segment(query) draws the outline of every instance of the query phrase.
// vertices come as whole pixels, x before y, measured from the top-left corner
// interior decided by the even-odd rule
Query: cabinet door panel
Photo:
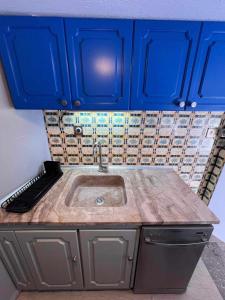
[[[135,21],[134,58],[132,84],[131,108],[136,109],[162,109],[166,110],[183,109],[179,107],[179,103],[186,100],[192,68],[197,47],[197,43],[200,29],[200,22],[185,22],[163,21]]]
[[[20,231],[15,233],[16,234],[24,254],[32,269],[32,273],[35,278],[37,286],[39,290],[50,290],[81,289],[83,286],[82,279],[82,275],[79,250],[78,246],[77,233],[69,231],[34,231],[30,232]]]
[[[9,231],[0,231],[0,256],[10,275],[17,288],[20,290],[31,290],[35,288],[32,277],[31,276],[19,246],[14,233]]]
[[[72,104],[76,101],[81,102],[80,106],[72,106],[78,110],[88,109],[95,110],[128,109],[130,93],[130,71],[132,43],[132,21],[106,20],[95,20],[65,19],[66,28],[67,46],[71,80]]]
[[[225,110],[225,41],[225,24],[220,22],[205,22],[203,26],[198,53],[193,76],[190,92],[189,98],[190,104],[194,101],[197,103],[196,109],[201,110]],[[191,106],[187,107],[191,109]]]
[[[131,272],[132,266],[132,261],[128,259],[133,259],[136,234],[136,230],[80,230],[81,245],[81,249],[84,271],[85,287],[88,289],[128,289],[130,285]]]
[[[16,108],[35,109],[55,109],[70,108],[70,93],[65,41],[63,20],[59,18],[25,17],[0,17],[0,52],[13,102]],[[69,103],[64,107],[61,103],[64,98]]]

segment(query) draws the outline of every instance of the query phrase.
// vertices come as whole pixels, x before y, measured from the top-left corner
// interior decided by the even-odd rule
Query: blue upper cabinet
[[[65,19],[65,23],[67,46],[70,75],[72,100],[73,109],[80,110],[126,110],[129,108],[130,96],[130,74],[132,46],[132,35],[133,25],[132,21],[126,20],[82,19]]]
[[[141,110],[149,109],[170,110],[184,109],[185,108],[190,79],[197,47],[201,23],[197,22],[163,21],[135,21],[135,28],[134,53],[133,64],[132,85],[131,104],[131,108]]]
[[[225,23],[221,22],[152,21],[142,20],[83,19],[50,17],[0,16],[0,55],[14,106],[21,109],[61,109],[84,110],[168,110],[225,110]]]
[[[225,110],[225,23],[218,22],[206,22],[203,26],[198,53],[195,66],[189,97],[189,104],[188,109],[205,110]],[[190,106],[194,106],[193,108]]]
[[[22,109],[67,109],[71,107],[70,96],[69,80],[67,64],[66,48],[64,34],[64,26],[63,19],[57,18],[21,17],[0,17],[0,53],[12,99],[15,107]]]

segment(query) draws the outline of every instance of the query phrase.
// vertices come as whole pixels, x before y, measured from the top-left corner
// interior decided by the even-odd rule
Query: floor
[[[217,286],[218,289],[224,300],[225,298],[225,243],[220,240],[214,236],[210,239],[210,243],[205,248],[203,253],[202,258],[212,278]]]
[[[26,292],[21,293],[17,300],[70,300],[74,299],[79,300],[140,300],[201,300],[205,299],[210,300],[223,300],[219,292],[206,267],[202,260],[200,260],[191,280],[188,288],[185,294],[179,295],[143,295],[133,294],[132,291],[109,291],[71,292],[30,292],[32,293]]]

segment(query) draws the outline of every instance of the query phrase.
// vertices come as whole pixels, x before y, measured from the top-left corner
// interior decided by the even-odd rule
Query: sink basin
[[[117,207],[125,205],[127,200],[126,197],[125,187],[124,180],[121,176],[115,175],[102,175],[97,176],[93,175],[81,175],[76,177],[72,185],[72,187],[65,200],[66,206],[71,207]]]

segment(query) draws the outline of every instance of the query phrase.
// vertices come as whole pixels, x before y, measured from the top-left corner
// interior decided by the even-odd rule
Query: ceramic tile
[[[88,137],[83,137],[81,140],[83,146],[84,146],[91,145],[89,146],[93,145],[93,139]]]
[[[155,150],[157,155],[166,155],[168,152],[168,148],[164,147],[166,148],[158,148]]]
[[[132,116],[130,117],[129,118],[129,125],[133,125],[138,126],[141,124],[141,117]]]
[[[128,130],[128,135],[133,136],[139,136],[140,134],[140,130],[142,130],[138,127],[129,127]]]
[[[139,139],[137,138],[128,138],[127,143],[127,144],[132,146],[140,144],[139,143]]]
[[[74,130],[73,126],[64,126],[63,130],[64,128],[64,133],[68,135],[74,135]],[[59,131],[60,133],[60,130]]]
[[[66,137],[65,139],[65,143],[68,145],[77,145],[77,139],[76,138],[72,136],[73,137]]]
[[[62,139],[61,138],[56,136],[53,136],[49,138],[49,141],[51,145],[55,145],[62,144]]]
[[[107,127],[97,127],[96,130],[96,134],[99,135],[106,135],[106,137],[109,133],[109,128]]]
[[[83,136],[91,136],[93,133],[93,128],[89,126],[84,126],[83,129]]]
[[[68,155],[77,155],[78,153],[78,148],[76,147],[67,147],[67,151]]]
[[[79,164],[79,158],[76,156],[68,156],[68,163],[71,164]]]
[[[63,154],[64,152],[62,147],[51,147],[51,152],[53,155],[57,155],[58,157],[59,154]]]
[[[154,116],[155,117],[151,116],[149,116],[145,119],[145,123],[146,125],[155,126],[157,124],[158,118]]]
[[[137,155],[138,153],[138,148],[134,147],[128,147],[127,150],[127,154],[130,155]]]
[[[122,155],[124,152],[124,148],[122,147],[113,147],[112,150],[112,154],[117,155]]]
[[[123,127],[113,127],[112,130],[113,135],[118,135],[123,136],[125,132],[125,128]]]
[[[153,138],[144,138],[143,141],[143,145],[153,145],[155,141],[155,139]]]
[[[148,155],[152,156],[153,152],[153,148],[147,147],[141,149],[141,154],[144,155]]]
[[[96,157],[93,159],[93,145],[96,141],[100,141],[103,145],[103,151],[104,159],[110,164],[116,164],[171,165],[176,171],[176,172],[186,178],[186,182],[196,191],[202,179],[206,178],[205,170],[208,165],[208,159],[214,148],[213,144],[217,137],[207,135],[208,130],[213,128],[217,130],[218,126],[222,126],[222,117],[224,116],[222,112],[178,112],[148,111],[144,112],[140,111],[124,112],[82,112],[60,111],[45,111],[45,120],[48,139],[50,149],[53,160],[60,160],[62,164],[91,164],[96,163]],[[81,125],[83,128],[83,137],[75,137],[74,132],[73,125]],[[225,160],[222,157],[218,162],[218,170],[214,170],[219,174]],[[219,175],[215,174],[215,182],[218,176]],[[202,182],[201,186],[203,190]]]

